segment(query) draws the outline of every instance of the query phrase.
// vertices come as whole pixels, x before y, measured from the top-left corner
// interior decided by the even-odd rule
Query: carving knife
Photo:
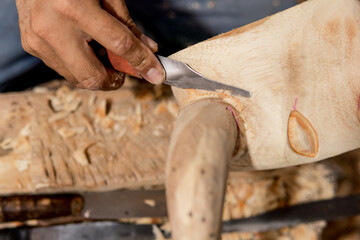
[[[244,97],[251,97],[251,92],[246,90],[225,84],[211,80],[205,77],[196,71],[186,64],[172,59],[157,55],[157,56],[165,71],[165,80],[164,84],[186,89],[198,89],[210,91],[223,90],[231,91],[230,92],[235,95],[240,95]],[[107,51],[109,60],[114,69],[119,71],[135,77],[141,78],[141,77],[128,61],[121,57],[116,55],[107,49]]]
[[[56,194],[44,194],[22,195],[0,196],[0,222],[24,221],[32,219],[44,220],[45,219],[53,219],[65,217],[72,217],[78,219],[84,219],[101,220],[108,219],[115,220],[120,218],[147,217],[162,217],[167,216],[165,194],[164,190],[144,190],[140,191],[130,190],[114,190],[116,191],[96,192],[87,192]]]

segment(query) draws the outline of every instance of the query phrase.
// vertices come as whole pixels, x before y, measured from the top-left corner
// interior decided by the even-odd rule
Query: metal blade
[[[252,217],[228,221],[223,223],[223,232],[259,232],[272,230],[287,227],[294,226],[299,224],[313,222],[323,220],[327,221],[342,218],[354,216],[360,214],[360,195],[353,195],[345,197],[306,203],[280,209],[276,209],[276,210]]]
[[[251,92],[243,89],[221,83],[208,79],[196,71],[186,64],[175,60],[160,56],[158,57],[165,70],[166,74],[166,81],[163,83],[173,86],[186,89],[198,89],[211,91],[222,90],[226,90],[230,92],[235,95],[240,95],[246,97],[251,97]]]
[[[165,191],[161,190],[125,191],[117,190],[119,191],[97,192],[86,192],[82,194],[84,201],[84,207],[82,212],[82,216],[92,219],[114,219],[134,217],[163,217],[167,216],[166,206]],[[154,206],[150,206],[149,203],[154,203]]]

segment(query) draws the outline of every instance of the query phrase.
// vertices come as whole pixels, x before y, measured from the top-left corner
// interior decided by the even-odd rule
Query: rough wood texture
[[[266,169],[283,167],[317,161],[355,149],[360,147],[360,132],[358,114],[360,75],[360,36],[360,3],[356,0],[311,0],[275,15],[192,46],[171,56],[173,58],[187,63],[193,68],[210,79],[250,90],[254,94],[249,99],[230,95],[226,92],[210,92],[194,90],[172,89],[181,106],[189,104],[193,101],[206,98],[219,98],[230,104],[238,111],[243,133],[242,141],[244,153],[234,159],[234,167],[242,169]],[[291,112],[295,110],[299,113],[289,119]],[[292,134],[287,135],[289,127]]]
[[[170,220],[173,227],[172,235],[174,239],[181,240],[193,239],[202,240],[218,239],[221,226],[221,219],[225,189],[230,161],[236,145],[237,135],[237,126],[232,112],[228,108],[230,107],[219,100],[204,100],[195,103],[181,110],[177,119],[170,143],[167,160],[166,181],[168,211]]]
[[[156,185],[162,185],[164,181],[165,158],[173,122],[177,109],[177,105],[172,98],[163,97],[158,101],[152,90],[144,91],[145,95],[141,97],[139,91],[131,86],[112,92],[94,92],[75,90],[70,90],[65,86],[55,92],[39,93],[6,94],[0,96],[0,101],[4,107],[0,109],[0,113],[2,117],[0,127],[0,184],[1,194],[27,192],[65,191],[77,189],[82,190],[105,190],[114,188],[137,187]]]

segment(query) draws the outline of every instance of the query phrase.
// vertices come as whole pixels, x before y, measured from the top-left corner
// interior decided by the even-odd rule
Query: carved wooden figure
[[[232,95],[227,92],[211,92],[196,90],[172,89],[181,108],[172,136],[167,158],[166,182],[169,213],[173,228],[173,236],[174,240],[191,239],[203,240],[219,238],[223,199],[228,170],[268,169],[284,167],[318,161],[360,147],[359,108],[360,70],[360,3],[356,0],[312,0],[275,15],[192,46],[171,56],[171,58],[187,63],[193,68],[210,79],[252,91],[251,99]]]

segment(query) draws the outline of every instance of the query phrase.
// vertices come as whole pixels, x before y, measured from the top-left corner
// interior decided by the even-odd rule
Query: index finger
[[[147,80],[153,83],[158,84],[162,83],[164,79],[164,71],[159,61],[149,48],[144,45],[128,28],[128,27],[99,7],[94,6],[84,12],[82,10],[78,15],[78,19],[76,19],[82,30],[88,34],[106,48],[129,61],[132,66]]]

